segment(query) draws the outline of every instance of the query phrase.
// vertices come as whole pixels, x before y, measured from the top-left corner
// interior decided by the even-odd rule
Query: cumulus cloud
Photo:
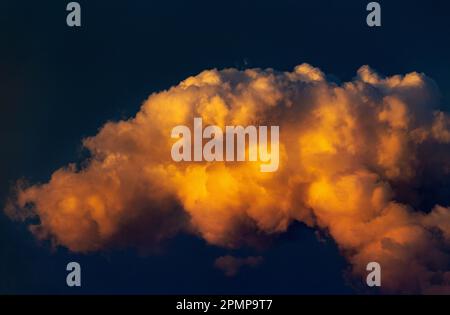
[[[352,267],[352,275],[360,282],[365,278],[367,262],[376,261],[382,265],[382,289],[386,292],[450,292],[449,254],[450,236],[450,211],[445,204],[433,204],[433,208],[421,209],[433,183],[442,183],[450,171],[450,117],[437,109],[438,92],[432,80],[420,73],[383,77],[366,66],[360,68],[354,80],[340,84],[329,82],[322,71],[307,64],[301,64],[291,72],[278,72],[271,69],[226,70],[209,70],[188,78],[175,87],[151,95],[134,118],[124,121],[106,123],[96,136],[85,139],[83,143],[92,155],[84,167],[70,165],[54,172],[49,182],[18,188],[16,198],[6,207],[13,218],[36,216],[40,222],[29,226],[38,239],[48,239],[73,251],[88,252],[120,246],[151,247],[180,232],[195,234],[214,245],[232,248],[255,243],[261,235],[269,237],[286,231],[292,221],[300,221],[327,233],[334,239]],[[204,125],[280,125],[280,159],[278,172],[261,173],[257,162],[173,162],[170,155],[172,143],[171,130],[176,125],[192,125],[194,117],[202,117]],[[236,266],[244,262],[226,258],[220,264]]]
[[[229,255],[225,255],[227,256],[222,256],[217,258],[214,263],[215,267],[222,270],[225,274],[227,276],[231,277],[236,275],[242,267],[246,266],[253,267],[259,265],[264,259],[260,256],[250,256],[242,258],[236,257]]]

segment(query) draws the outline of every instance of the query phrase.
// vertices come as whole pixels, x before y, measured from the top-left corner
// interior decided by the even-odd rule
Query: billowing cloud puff
[[[48,239],[73,251],[88,252],[119,246],[151,247],[180,232],[196,234],[211,244],[232,248],[256,243],[260,236],[269,236],[285,232],[292,221],[299,221],[328,233],[335,241],[352,266],[352,273],[359,282],[365,281],[367,262],[376,261],[382,265],[382,289],[386,292],[450,292],[449,252],[450,238],[450,210],[443,204],[427,209],[420,209],[433,183],[443,183],[450,170],[450,117],[437,109],[438,92],[432,81],[422,74],[414,73],[383,78],[366,66],[362,67],[353,81],[340,84],[333,83],[318,69],[303,63],[291,72],[254,69],[242,71],[234,69],[204,71],[165,91],[151,95],[134,118],[124,121],[106,123],[96,136],[84,139],[84,145],[91,153],[91,157],[82,168],[72,165],[56,170],[48,183],[19,188],[16,197],[6,208],[12,217],[27,217],[31,214],[39,218],[39,223],[31,226],[32,232],[40,239]],[[280,159],[278,171],[271,173],[261,173],[257,162],[173,162],[170,153],[175,140],[170,137],[172,128],[178,125],[192,126],[194,117],[202,117],[204,125],[280,125]]]

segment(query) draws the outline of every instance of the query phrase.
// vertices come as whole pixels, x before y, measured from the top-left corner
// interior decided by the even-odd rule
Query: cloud
[[[225,274],[227,276],[231,277],[236,275],[239,271],[241,267],[246,266],[253,267],[259,265],[264,259],[260,256],[250,256],[243,258],[236,257],[229,255],[225,255],[227,256],[222,256],[216,259],[214,263],[215,267],[222,270]]]
[[[95,136],[85,139],[83,143],[92,155],[84,167],[70,165],[54,172],[47,183],[19,187],[6,211],[13,218],[37,217],[40,222],[29,227],[38,239],[46,239],[77,252],[88,252],[123,246],[150,248],[179,233],[190,233],[199,236],[211,244],[231,248],[257,243],[260,236],[270,236],[285,232],[292,221],[299,221],[327,233],[334,239],[352,267],[352,275],[358,284],[365,280],[367,262],[376,261],[382,265],[382,291],[387,292],[450,292],[449,257],[450,233],[448,200],[439,197],[439,189],[449,177],[450,163],[450,117],[437,109],[439,94],[434,82],[421,73],[412,73],[384,78],[366,66],[360,68],[354,80],[340,84],[329,82],[320,70],[304,63],[291,72],[277,72],[271,69],[225,70],[209,70],[188,78],[175,87],[151,95],[134,118],[125,121],[107,122]],[[204,125],[280,125],[280,160],[278,172],[260,173],[258,162],[173,162],[170,155],[172,143],[171,130],[176,125],[192,125],[194,117],[202,117]]]

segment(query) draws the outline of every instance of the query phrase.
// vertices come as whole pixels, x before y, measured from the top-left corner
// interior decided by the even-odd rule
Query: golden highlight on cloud
[[[423,74],[412,73],[384,78],[365,66],[359,69],[354,81],[339,84],[332,82],[318,69],[304,63],[296,67],[293,72],[277,72],[271,69],[225,70],[209,70],[188,78],[175,87],[151,95],[134,118],[124,121],[106,123],[96,136],[84,139],[84,146],[92,153],[84,168],[70,165],[54,172],[48,183],[26,186],[20,185],[12,202],[5,208],[10,217],[25,219],[35,215],[40,222],[29,227],[38,239],[48,240],[77,252],[87,252],[122,246],[151,247],[180,232],[198,235],[211,244],[231,248],[254,244],[261,235],[272,236],[286,231],[292,222],[299,221],[328,233],[335,241],[351,265],[351,272],[358,283],[365,280],[367,262],[376,261],[382,265],[382,291],[387,292],[450,292],[450,211],[445,204],[429,209],[417,209],[417,198],[422,182],[448,176],[450,169],[450,116],[436,109],[438,93],[434,83]],[[279,169],[272,173],[262,173],[257,162],[174,162],[171,158],[171,129],[178,125],[191,126],[195,117],[202,118],[204,126],[249,125],[280,126]]]

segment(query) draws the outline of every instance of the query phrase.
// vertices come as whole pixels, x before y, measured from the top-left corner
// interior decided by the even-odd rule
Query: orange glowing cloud
[[[84,140],[84,145],[92,155],[86,166],[80,169],[73,165],[56,170],[48,183],[18,188],[17,195],[6,208],[8,214],[15,218],[38,216],[39,223],[30,227],[38,239],[48,239],[73,251],[88,252],[119,246],[151,247],[180,232],[195,234],[212,244],[231,248],[254,243],[260,235],[275,235],[287,230],[291,222],[298,221],[327,232],[335,241],[352,266],[352,273],[360,279],[366,274],[365,267],[369,261],[378,261],[383,267],[383,289],[387,292],[450,292],[449,254],[450,236],[450,209],[437,205],[430,213],[421,212],[405,199],[399,200],[400,190],[413,191],[432,168],[432,174],[447,175],[450,169],[450,116],[433,109],[437,93],[432,81],[422,74],[414,73],[383,78],[366,66],[362,67],[353,81],[340,84],[329,82],[320,70],[303,63],[292,72],[252,69],[241,71],[233,69],[205,71],[165,91],[151,95],[134,118],[124,121],[106,123],[97,135]],[[262,173],[257,162],[173,162],[170,153],[174,141],[171,137],[172,127],[179,125],[190,126],[195,117],[201,117],[204,125],[280,125],[280,158],[278,171],[271,173]],[[235,271],[236,261],[228,258],[216,263],[225,268],[231,264]],[[429,153],[432,145],[442,149]],[[237,265],[249,263],[241,260]]]

